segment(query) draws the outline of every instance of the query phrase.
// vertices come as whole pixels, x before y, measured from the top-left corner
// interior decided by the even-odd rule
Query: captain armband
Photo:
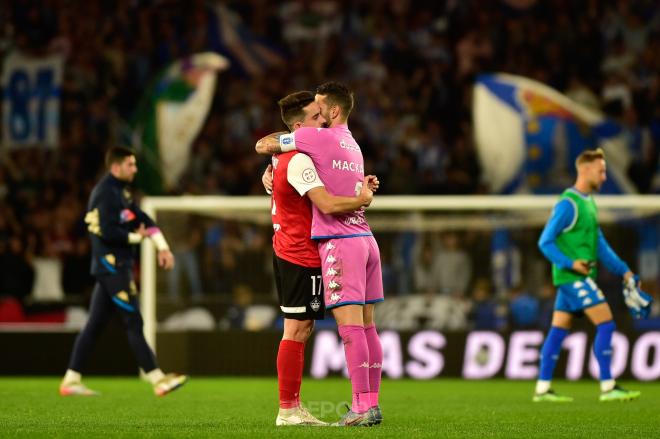
[[[296,150],[294,133],[290,133],[288,134],[283,134],[279,136],[279,144],[282,152],[286,152]]]

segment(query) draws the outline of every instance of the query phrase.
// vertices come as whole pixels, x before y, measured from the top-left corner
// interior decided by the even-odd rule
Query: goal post
[[[500,221],[506,227],[514,228],[525,221],[540,228],[549,215],[552,208],[557,199],[557,195],[465,196],[377,196],[368,210],[367,217],[376,235],[381,231],[410,229],[415,230],[445,230],[462,227],[492,227],[493,222]],[[236,219],[254,221],[257,217],[261,223],[268,222],[270,217],[270,196],[161,196],[142,198],[141,208],[157,222],[160,215],[165,212],[175,212],[211,216],[231,217]],[[155,352],[157,327],[157,267],[156,252],[151,242],[143,241],[141,251],[141,308],[144,320],[144,330],[147,340]],[[614,222],[631,215],[655,215],[660,213],[660,195],[627,195],[623,196],[595,196],[600,212],[601,223]],[[493,214],[502,214],[508,212],[519,214],[493,220]]]
[[[152,197],[144,197],[141,203],[142,210],[158,223],[158,213],[163,211],[211,214],[216,211],[227,211],[247,213],[256,212],[269,212],[270,198],[263,196],[156,196]],[[155,353],[156,349],[157,318],[156,313],[156,283],[157,267],[156,252],[154,247],[149,241],[144,241],[141,245],[141,309],[143,316],[145,337]]]

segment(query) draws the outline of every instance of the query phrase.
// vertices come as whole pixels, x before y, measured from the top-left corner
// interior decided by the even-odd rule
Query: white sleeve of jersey
[[[287,180],[296,190],[302,197],[310,190],[316,187],[323,187],[324,185],[319,177],[313,162],[310,157],[302,153],[298,153],[293,156],[288,164],[287,173]]]

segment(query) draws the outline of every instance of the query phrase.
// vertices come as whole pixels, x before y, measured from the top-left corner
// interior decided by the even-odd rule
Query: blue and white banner
[[[484,182],[492,193],[558,193],[574,183],[575,176],[574,161],[583,150],[600,147],[605,150],[608,166],[608,179],[601,189],[602,194],[635,193],[635,188],[626,175],[630,156],[618,126],[604,117],[601,113],[574,102],[566,96],[543,84],[527,78],[506,74],[479,75],[474,87],[473,100],[473,117],[476,143],[483,173]]]
[[[250,77],[259,77],[265,75],[272,67],[283,67],[285,63],[285,58],[281,50],[271,41],[256,34],[244,23],[239,14],[222,3],[218,2],[212,6],[211,14],[216,18],[209,22],[209,33],[210,49],[228,58],[232,67],[243,74]]]
[[[2,146],[11,148],[33,146],[57,147],[59,138],[59,126],[60,96],[64,64],[64,58],[58,54],[46,57],[30,57],[14,51],[5,58],[1,79],[2,95]]]

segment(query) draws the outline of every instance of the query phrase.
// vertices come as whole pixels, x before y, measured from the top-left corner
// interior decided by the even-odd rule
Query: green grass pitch
[[[501,380],[475,381],[444,379],[428,381],[384,380],[381,391],[381,406],[385,417],[382,425],[369,428],[274,427],[277,408],[277,379],[253,378],[194,378],[181,389],[163,398],[156,398],[148,385],[137,378],[87,378],[88,386],[103,393],[99,398],[60,397],[57,392],[59,378],[1,377],[0,382],[0,437],[258,437],[263,439],[273,437],[319,437],[476,438],[655,438],[660,437],[660,383],[624,382],[624,386],[642,391],[641,399],[626,403],[598,403],[598,382],[556,382],[556,390],[575,397],[575,402],[567,404],[537,404],[530,402],[533,383]],[[350,399],[350,383],[345,379],[314,380],[306,378],[303,383],[302,399],[312,412],[328,421],[335,421],[344,410],[340,403]]]

